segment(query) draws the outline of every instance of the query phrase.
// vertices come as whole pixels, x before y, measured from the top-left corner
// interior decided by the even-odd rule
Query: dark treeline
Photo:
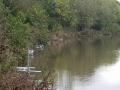
[[[10,62],[12,61],[12,65],[14,60],[16,63],[16,58],[13,57],[19,57],[17,60],[20,62],[25,60],[26,56],[26,52],[25,49],[28,44],[31,45],[31,41],[32,43],[41,44],[45,44],[49,37],[52,31],[53,32],[54,32],[58,30],[65,30],[67,29],[72,30],[76,30],[81,31],[86,29],[91,30],[101,31],[116,32],[120,30],[120,7],[119,3],[114,0],[0,0],[0,24],[2,27],[0,33],[3,32],[3,33],[0,37],[5,39],[1,39],[0,42],[0,52],[1,56],[4,55],[0,59],[0,67],[4,68],[8,68],[11,64]],[[4,62],[4,64],[3,65],[4,58],[8,62],[9,60],[9,63]],[[7,52],[6,53],[5,55],[3,51]],[[8,52],[10,53],[8,55],[7,51]],[[8,59],[6,58],[9,57]]]

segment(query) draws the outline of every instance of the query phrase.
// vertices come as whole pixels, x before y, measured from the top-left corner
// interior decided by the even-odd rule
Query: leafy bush
[[[9,38],[10,42],[13,42],[11,43],[15,45],[14,46],[20,47],[24,47],[26,43],[26,42],[28,39],[30,34],[29,33],[27,30],[28,25],[23,23],[25,22],[25,15],[21,12],[17,12],[19,13],[15,16],[13,16],[13,15],[9,13],[9,15],[7,17],[6,26],[7,24],[7,29],[6,33],[8,38]]]
[[[48,23],[46,22],[48,22],[48,18],[47,17],[46,12],[43,8],[43,6],[39,3],[34,4],[31,8],[30,7],[27,13],[27,22],[31,25],[35,27],[37,27],[42,28],[40,29],[47,28],[48,27]]]

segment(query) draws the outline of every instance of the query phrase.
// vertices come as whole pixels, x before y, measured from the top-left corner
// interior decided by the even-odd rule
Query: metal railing
[[[28,72],[28,73],[33,72],[42,72],[40,71],[32,70],[36,68],[34,67],[30,67],[30,55],[33,55],[34,51],[35,50],[29,50],[29,47],[27,50],[27,67],[17,67],[17,71]]]

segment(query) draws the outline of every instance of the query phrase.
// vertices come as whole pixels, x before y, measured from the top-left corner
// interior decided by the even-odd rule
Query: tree
[[[75,16],[75,11],[73,5],[74,7],[74,1],[72,0],[64,0],[66,1],[62,0],[55,0],[56,4],[55,13],[57,13],[59,16],[60,20],[60,24],[64,27],[71,28],[69,27],[74,27],[75,28],[76,27],[77,19],[76,14]]]
[[[47,24],[48,20],[48,17],[46,13],[46,11],[41,4],[37,2],[38,3],[35,3],[32,7],[31,5],[31,9],[30,7],[27,13],[27,22],[36,27],[43,28],[47,28],[48,26],[48,22]]]
[[[6,23],[7,30],[6,31],[7,38],[9,39],[12,44],[14,44],[15,47],[25,47],[26,43],[27,39],[28,41],[29,36],[29,32],[26,30],[28,26],[27,24],[24,24],[25,20],[25,15],[21,12],[19,11],[16,16],[11,15],[13,14],[8,13],[8,16],[5,18],[7,18]]]

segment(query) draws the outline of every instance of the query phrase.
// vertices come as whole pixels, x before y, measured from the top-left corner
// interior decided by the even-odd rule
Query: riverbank
[[[57,46],[57,44],[59,44],[59,46],[61,45],[60,43],[64,44],[64,43],[61,43],[69,40],[78,40],[78,41],[81,40],[82,38],[93,38],[93,39],[103,38],[103,37],[112,37],[112,36],[119,36],[120,34],[119,32],[114,32],[113,34],[112,32],[95,31],[95,30],[72,31],[72,30],[59,30],[59,31],[53,32],[51,33],[51,36],[48,38],[48,42],[51,41],[53,46],[52,47],[55,48],[55,46]],[[1,78],[0,82],[2,82],[3,83],[4,81],[1,81],[1,80],[5,80],[10,83],[9,84],[7,83],[5,84],[5,87],[4,87],[4,84],[0,84],[1,85],[0,87],[3,87],[6,88],[6,84],[8,84],[7,86],[7,88],[9,87],[8,85],[10,85],[11,82],[8,81],[13,81],[13,83],[12,86],[10,86],[12,88],[14,87],[15,88],[15,86],[14,85],[16,81],[13,80],[17,80],[17,79],[14,79],[12,80],[12,78],[9,77],[10,75],[13,75],[13,76],[10,77],[14,77],[14,75],[17,75],[18,73],[17,73],[13,71],[13,72],[10,72],[10,73],[8,72],[9,71],[9,69],[12,66],[16,65],[16,63],[17,61],[14,61],[14,58],[12,57],[13,56],[13,52],[10,51],[9,45],[5,47],[6,43],[4,42],[5,44],[4,45],[3,44],[1,46],[3,45],[4,47],[3,49],[6,49],[4,50],[4,53],[2,53],[2,55],[5,55],[4,53],[7,52],[6,55],[9,56],[9,57],[6,57],[8,59],[5,61],[5,63],[3,63],[3,65],[0,65],[0,66],[2,69],[0,69],[1,70],[5,71],[6,73],[4,73],[2,72],[0,75],[1,77],[0,78]],[[33,84],[33,82],[31,83],[31,82],[28,82],[28,84],[26,84],[26,86],[21,86],[21,85],[23,85],[23,84],[20,84],[20,87],[25,87],[28,88],[29,86],[30,85]],[[23,50],[22,54],[24,56],[25,59],[27,55],[25,54],[25,50]],[[24,62],[25,60],[22,59],[18,59],[21,60],[20,62]],[[28,77],[22,77],[22,78],[28,78]],[[20,82],[27,82],[23,80],[23,81]],[[1,52],[2,52],[2,49],[1,49]],[[20,79],[21,77],[18,77]],[[19,83],[18,83],[18,86],[19,86]],[[3,40],[1,39],[1,41]],[[10,52],[9,54],[8,52]],[[56,47],[59,48],[59,47]],[[58,43],[58,42],[60,42]],[[8,47],[6,48],[6,47]],[[12,53],[10,54],[10,53]],[[9,58],[9,57],[11,57]],[[11,61],[9,62],[9,61]],[[47,43],[48,44],[48,43]],[[57,43],[57,44],[56,44]],[[19,56],[19,55],[18,55]],[[12,59],[13,59],[13,60]],[[23,61],[22,61],[23,60]],[[4,61],[3,61],[4,62]],[[12,70],[12,69],[11,69]],[[8,73],[9,73],[9,74]],[[3,85],[3,86],[2,85]],[[17,87],[17,86],[16,87]],[[31,88],[31,87],[30,87]]]
[[[1,75],[0,84],[0,90],[39,90],[48,89],[52,90],[54,85],[53,80],[51,78],[54,72],[54,69],[53,69],[49,71],[47,75],[42,78],[43,79],[37,78],[37,77],[25,72],[10,71],[5,73]]]
[[[72,39],[78,40],[82,38],[91,38],[95,39],[107,37],[119,37],[120,36],[120,32],[118,31],[114,32],[108,31],[98,31],[90,29],[86,29],[81,31],[73,30],[63,30],[57,31],[51,34],[50,38],[47,40],[52,41],[60,41],[61,39],[65,40]]]

